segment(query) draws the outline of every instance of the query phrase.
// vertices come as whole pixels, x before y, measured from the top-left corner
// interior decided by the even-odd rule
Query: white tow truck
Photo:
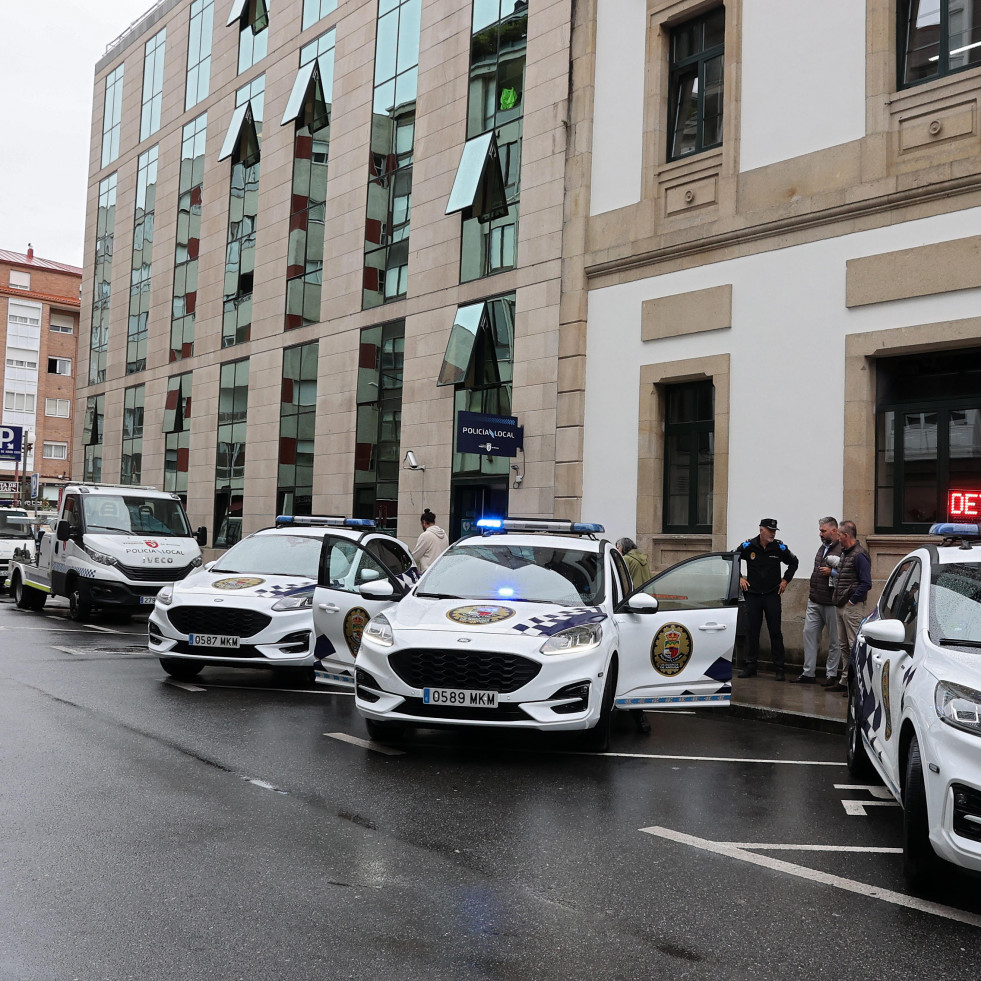
[[[4,586],[8,576],[10,564],[16,550],[32,544],[33,538],[30,522],[30,517],[24,508],[7,506],[0,506],[0,589]]]
[[[74,484],[65,487],[57,516],[52,521],[53,533],[45,533],[18,550],[10,566],[7,585],[21,609],[41,610],[48,596],[65,596],[69,601],[71,618],[82,622],[98,608],[127,612],[152,606],[161,587],[178,581],[202,564],[201,548],[206,542],[206,528],[192,530],[179,495],[135,485]]]

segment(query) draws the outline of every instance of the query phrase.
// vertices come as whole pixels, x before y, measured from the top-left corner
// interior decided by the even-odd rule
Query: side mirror
[[[630,596],[625,604],[628,611],[634,613],[640,613],[647,614],[656,613],[658,609],[658,602],[656,598],[645,592],[639,592]]]
[[[215,564],[217,560],[213,560],[204,564],[203,569],[206,571],[210,571]]]
[[[71,528],[69,522],[63,519],[58,522],[56,529],[56,534],[57,540],[63,543],[69,541],[71,537]]]
[[[359,589],[360,595],[365,598],[378,600],[391,599],[395,598],[395,590],[391,582],[387,580],[378,580],[364,583]]]
[[[910,646],[906,639],[906,629],[902,621],[894,619],[877,620],[864,624],[861,628],[861,634],[871,646],[889,652],[909,652]]]
[[[208,534],[206,526],[200,526],[196,531],[194,536],[199,546],[203,548],[207,545],[207,536]]]
[[[367,568],[362,570],[361,570],[359,574],[364,583],[377,580],[382,574],[376,569]]]

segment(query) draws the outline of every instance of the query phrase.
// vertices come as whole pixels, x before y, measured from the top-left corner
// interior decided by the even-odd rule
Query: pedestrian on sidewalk
[[[822,633],[827,629],[828,645],[824,687],[829,687],[837,683],[837,675],[840,658],[838,642],[837,613],[833,601],[833,585],[831,564],[841,553],[841,547],[837,540],[838,521],[833,517],[827,516],[819,520],[819,535],[821,543],[815,555],[810,584],[803,631],[804,661],[802,674],[791,681],[796,683],[815,684],[818,650]]]
[[[759,535],[740,544],[735,551],[737,560],[746,562],[746,575],[740,577],[740,588],[745,593],[747,636],[745,667],[738,677],[747,678],[756,676],[760,633],[765,616],[770,642],[773,667],[776,681],[785,681],[785,654],[781,624],[781,596],[798,568],[799,560],[784,543],[776,539],[775,534],[778,529],[777,519],[765,518],[760,520]],[[786,565],[786,571],[781,574],[781,565]]]
[[[840,524],[837,537],[841,546],[841,556],[838,568],[838,574],[833,593],[833,601],[837,609],[838,631],[841,656],[841,672],[837,683],[825,690],[847,695],[849,670],[853,648],[858,630],[867,613],[867,597],[872,585],[870,555],[858,541],[856,525],[847,519]]]
[[[447,548],[449,543],[445,531],[436,524],[436,515],[426,507],[420,518],[422,531],[417,540],[415,547],[410,550],[420,572],[425,572],[439,554]]]

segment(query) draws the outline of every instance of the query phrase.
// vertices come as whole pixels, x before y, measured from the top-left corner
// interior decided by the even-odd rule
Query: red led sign
[[[969,518],[981,518],[981,490],[950,490],[948,494],[948,519],[953,520],[961,520]]]

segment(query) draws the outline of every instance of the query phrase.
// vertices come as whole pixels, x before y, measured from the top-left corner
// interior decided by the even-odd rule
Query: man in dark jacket
[[[837,615],[833,600],[833,584],[831,562],[842,553],[837,540],[838,521],[829,515],[819,520],[820,545],[815,555],[803,630],[804,660],[802,674],[791,682],[810,684],[815,683],[818,651],[822,632],[827,627],[828,647],[825,688],[836,684],[840,654],[838,643]]]
[[[856,525],[851,521],[843,521],[839,527],[839,541],[842,550],[837,579],[833,592],[833,601],[837,609],[839,640],[841,655],[841,672],[837,685],[826,688],[830,692],[848,693],[848,671],[857,632],[868,611],[867,597],[872,585],[871,574],[871,562],[868,552],[858,543]]]
[[[785,680],[784,665],[785,654],[781,625],[781,596],[798,567],[799,561],[786,545],[774,537],[778,528],[776,518],[763,518],[760,523],[760,534],[755,538],[745,541],[735,550],[737,559],[746,562],[746,576],[740,578],[740,587],[745,593],[747,637],[745,666],[739,677],[744,678],[756,676],[760,632],[765,615],[770,642],[773,665],[777,682]],[[781,574],[781,565],[787,565],[786,573]]]

